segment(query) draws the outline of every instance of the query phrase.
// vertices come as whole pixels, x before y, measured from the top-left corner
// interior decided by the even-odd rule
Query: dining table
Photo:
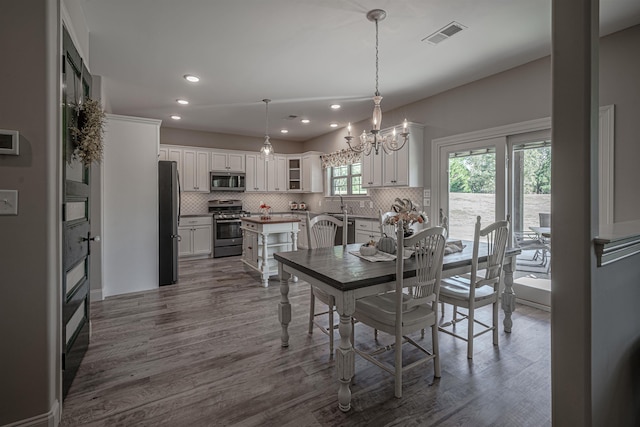
[[[359,252],[360,244],[276,253],[274,257],[278,262],[278,271],[281,297],[278,307],[278,316],[281,327],[281,347],[289,347],[288,327],[291,320],[291,303],[288,297],[290,279],[295,276],[335,297],[336,310],[340,317],[338,329],[340,337],[339,345],[336,351],[336,367],[338,382],[338,408],[345,412],[351,409],[351,395],[350,384],[355,371],[355,352],[351,343],[352,326],[351,322],[356,300],[363,297],[393,290],[395,281],[396,261],[372,262],[354,254]],[[513,327],[512,314],[515,309],[516,296],[513,290],[513,275],[516,264],[516,256],[522,251],[518,248],[507,248],[503,265],[504,289],[501,295],[501,305],[504,312],[503,324],[505,332],[511,332]],[[444,256],[442,278],[471,272],[473,241],[462,241],[464,246],[461,252],[452,253]],[[405,260],[404,276],[406,285],[410,287],[415,280],[415,260],[411,257]],[[482,269],[486,263],[487,243],[480,243],[479,250],[478,269]]]

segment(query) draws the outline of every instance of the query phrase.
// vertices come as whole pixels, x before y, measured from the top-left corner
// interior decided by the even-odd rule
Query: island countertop
[[[241,220],[258,224],[268,224],[289,223],[300,222],[301,220],[297,218],[293,217],[273,217],[269,219],[263,219],[258,216],[253,216],[249,217],[243,217]]]

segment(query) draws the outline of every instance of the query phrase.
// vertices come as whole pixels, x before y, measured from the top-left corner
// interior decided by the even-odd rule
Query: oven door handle
[[[232,219],[220,220],[216,219],[215,222],[218,223],[238,223],[242,221],[239,219]]]

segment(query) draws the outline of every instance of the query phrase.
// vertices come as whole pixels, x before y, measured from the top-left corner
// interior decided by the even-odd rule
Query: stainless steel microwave
[[[210,191],[237,191],[241,192],[245,191],[245,173],[222,171],[210,171]]]

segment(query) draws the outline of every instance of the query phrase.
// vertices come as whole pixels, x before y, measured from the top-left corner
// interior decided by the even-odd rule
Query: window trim
[[[357,176],[363,177],[363,162],[361,161],[345,165],[328,167],[327,169],[327,186],[328,190],[326,196],[329,197],[335,197],[337,198],[341,196],[343,197],[369,197],[368,190],[361,184],[361,188],[366,192],[362,194],[351,194],[352,182],[352,177]],[[334,179],[339,178],[343,178],[346,177],[347,179],[347,194],[339,195],[341,194],[334,194]],[[348,166],[348,172],[346,176],[334,177],[333,172],[334,168],[344,166]],[[351,172],[351,167],[355,164],[361,164],[361,173],[354,175]]]

